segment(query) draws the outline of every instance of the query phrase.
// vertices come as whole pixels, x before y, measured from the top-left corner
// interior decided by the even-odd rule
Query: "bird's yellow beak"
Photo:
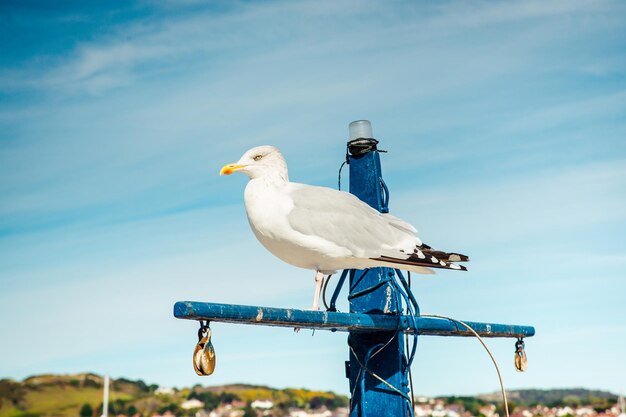
[[[229,164],[222,167],[219,174],[220,176],[225,175],[229,175],[244,168],[246,166],[242,165],[234,164]]]

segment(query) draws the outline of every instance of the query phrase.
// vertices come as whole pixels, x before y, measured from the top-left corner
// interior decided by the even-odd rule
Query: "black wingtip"
[[[420,258],[417,254],[413,254],[406,259],[392,258],[394,257],[383,256],[376,258],[370,258],[374,260],[401,265],[409,265],[430,268],[448,269],[451,270],[467,271],[467,268],[464,266],[438,259],[433,256],[423,257],[423,254]]]
[[[425,244],[420,245],[422,246],[417,246],[414,250],[415,255],[420,253],[420,252],[427,256],[433,256],[440,260],[444,260],[450,262],[469,262],[469,256],[458,253],[452,252],[446,252],[432,249],[431,247]]]

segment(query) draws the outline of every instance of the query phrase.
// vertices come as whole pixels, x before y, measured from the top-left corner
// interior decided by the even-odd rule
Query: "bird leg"
[[[313,303],[311,310],[316,311],[320,309],[319,301],[322,287],[324,280],[324,275],[321,271],[317,271],[315,277],[315,290],[314,294]]]
[[[319,301],[322,287],[324,280],[324,276],[322,272],[318,271],[317,270],[315,278],[315,289],[313,301],[313,304],[310,310],[315,311],[319,311],[320,309]],[[298,333],[300,330],[300,328],[294,328],[294,332]]]

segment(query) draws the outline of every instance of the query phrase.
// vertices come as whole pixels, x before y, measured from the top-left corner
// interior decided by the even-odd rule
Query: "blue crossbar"
[[[302,328],[352,332],[357,331],[367,332],[394,331],[398,330],[412,334],[416,331],[411,322],[411,317],[403,315],[399,316],[379,314],[329,312],[226,304],[186,301],[180,301],[174,305],[174,317],[184,319],[259,325]],[[460,325],[448,320],[428,317],[417,317],[417,331],[419,335],[456,336],[472,336],[471,332]],[[483,337],[532,337],[535,333],[534,327],[528,326],[497,324],[473,322],[464,322]]]

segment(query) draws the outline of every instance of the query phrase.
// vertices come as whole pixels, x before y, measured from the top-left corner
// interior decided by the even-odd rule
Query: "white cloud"
[[[402,213],[407,220],[411,220],[410,212],[421,213],[413,222],[420,229],[442,236],[453,236],[461,232],[467,244],[492,244],[511,242],[518,238],[533,237],[540,241],[549,235],[554,236],[563,231],[572,232],[607,222],[624,222],[626,218],[626,162],[622,159],[598,163],[556,170],[549,170],[525,175],[519,178],[492,179],[489,183],[460,181],[453,187],[433,188],[425,184],[418,193],[405,191],[393,197],[394,213]],[[585,237],[580,235],[582,245]]]

